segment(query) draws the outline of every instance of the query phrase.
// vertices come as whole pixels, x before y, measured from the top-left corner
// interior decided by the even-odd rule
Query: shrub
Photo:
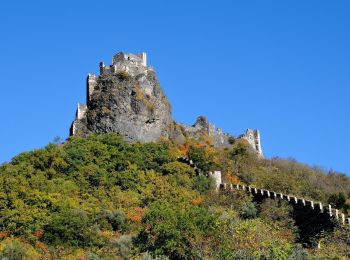
[[[123,70],[118,72],[117,72],[116,76],[117,74],[117,76],[120,80],[124,80],[128,78],[129,77],[129,73],[127,71]]]
[[[132,237],[129,235],[122,235],[119,239],[115,241],[115,243],[119,251],[120,255],[123,259],[129,259],[130,254],[131,255],[133,247],[132,241]]]
[[[113,230],[120,230],[124,228],[125,223],[125,219],[126,219],[125,215],[122,211],[118,210],[115,211],[109,214],[108,219],[112,226]]]
[[[229,136],[228,139],[229,144],[233,145],[235,142],[235,138],[231,136]]]
[[[96,238],[96,234],[92,230],[92,225],[86,212],[80,209],[67,209],[54,215],[51,223],[44,228],[44,233],[43,240],[49,243],[56,245],[61,245],[63,244],[71,246],[85,246],[89,245],[94,242]]]
[[[257,210],[254,203],[250,202],[247,202],[243,204],[240,210],[240,216],[245,219],[255,218],[257,214]]]
[[[0,253],[1,259],[7,259],[11,260],[24,259],[27,255],[25,248],[23,246],[20,242],[15,240],[11,244],[7,245],[1,253],[1,255]]]
[[[39,258],[39,254],[35,251],[33,247],[18,240],[13,239],[11,238],[12,239],[7,239],[3,240],[0,244],[0,259],[7,260],[32,259],[37,259]]]
[[[296,244],[292,249],[291,253],[290,254],[287,259],[288,260],[304,260],[309,259],[308,254],[302,247],[302,245],[298,244]]]
[[[211,177],[207,177],[203,175],[200,175],[196,177],[195,176],[194,181],[193,188],[202,194],[208,194],[209,191],[215,189],[215,179]]]
[[[90,252],[89,251],[86,255],[87,260],[100,260],[100,257],[94,253]]]

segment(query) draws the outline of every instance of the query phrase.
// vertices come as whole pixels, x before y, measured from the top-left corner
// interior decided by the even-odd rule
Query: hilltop
[[[172,120],[170,103],[164,94],[153,68],[147,65],[146,53],[132,54],[119,53],[114,56],[110,67],[100,62],[100,75],[89,74],[87,78],[87,105],[78,104],[76,117],[71,127],[70,137],[64,143],[50,143],[44,148],[20,154],[7,163],[0,165],[0,259],[9,259],[225,259],[350,259],[350,180],[346,175],[313,167],[290,160],[278,158],[264,159],[258,130],[248,129],[246,133],[237,137],[224,133],[201,115],[192,127]]]

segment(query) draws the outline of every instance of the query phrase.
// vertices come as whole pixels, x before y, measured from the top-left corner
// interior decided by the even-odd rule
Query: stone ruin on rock
[[[258,156],[262,158],[264,157],[263,154],[260,141],[260,131],[258,130],[247,129],[245,134],[240,135],[239,138],[248,141],[248,142],[253,149],[257,152]]]
[[[170,104],[160,85],[155,72],[152,66],[147,65],[147,57],[146,53],[134,54],[121,52],[113,56],[111,65],[107,66],[102,61],[99,67],[100,71],[99,75],[89,73],[87,77],[86,94],[86,105],[78,104],[76,117],[71,126],[70,133],[73,137],[75,135],[86,136],[90,134],[101,134],[111,132],[115,132],[120,134],[130,141],[141,142],[147,142],[156,141],[162,138],[167,138],[177,143],[184,143],[187,137],[197,138],[204,133],[208,135],[213,141],[213,145],[217,147],[229,147],[234,139],[231,135],[222,132],[222,130],[209,123],[205,117],[200,116],[194,125],[190,126],[180,123],[175,122],[172,118]],[[263,155],[260,143],[260,135],[258,130],[252,130],[248,129],[246,133],[237,138],[246,140],[253,149],[262,159]]]

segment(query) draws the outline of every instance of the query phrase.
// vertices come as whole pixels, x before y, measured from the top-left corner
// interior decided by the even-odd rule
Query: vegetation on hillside
[[[0,258],[13,259],[204,259],[307,259],[311,257],[341,259],[350,258],[350,227],[338,225],[330,232],[324,232],[317,237],[322,249],[307,248],[299,243],[300,232],[293,218],[291,205],[284,202],[267,199],[258,203],[248,194],[241,191],[216,192],[211,178],[196,174],[192,167],[177,161],[178,156],[186,155],[193,159],[204,172],[218,169],[223,171],[225,181],[229,183],[243,183],[327,202],[349,213],[350,201],[350,180],[345,175],[332,172],[325,174],[322,170],[283,159],[259,160],[244,141],[232,140],[232,148],[218,150],[207,144],[189,140],[182,146],[177,146],[167,141],[157,143],[137,144],[127,143],[115,133],[85,138],[74,137],[63,144],[50,144],[43,149],[20,154],[10,162],[0,166]]]

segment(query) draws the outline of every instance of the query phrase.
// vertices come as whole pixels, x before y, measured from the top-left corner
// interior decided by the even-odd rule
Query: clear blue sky
[[[85,102],[85,80],[88,72],[98,72],[98,63],[102,60],[109,64],[113,54],[121,51],[134,52],[147,51],[149,61],[155,68],[162,85],[172,104],[174,119],[191,125],[199,115],[205,115],[214,123],[225,131],[237,136],[249,128],[261,129],[263,151],[268,158],[275,156],[291,157],[311,165],[317,165],[350,174],[350,118],[350,1],[279,1],[83,1],[3,1],[0,11],[0,69],[1,73],[0,132],[0,162],[8,161],[13,156],[21,152],[44,146],[56,136],[67,138],[70,124],[74,117],[77,102]]]

